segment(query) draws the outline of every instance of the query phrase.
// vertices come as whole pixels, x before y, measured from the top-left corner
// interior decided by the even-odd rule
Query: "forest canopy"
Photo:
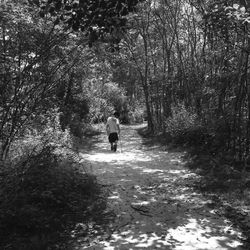
[[[1,123],[2,157],[6,155],[13,140],[18,137],[24,125],[33,123],[36,116],[53,108],[60,112],[60,124],[63,130],[70,126],[77,135],[77,123],[87,119],[101,121],[112,108],[119,108],[124,114],[124,120],[135,119],[143,116],[147,119],[149,130],[167,132],[173,135],[183,135],[190,129],[195,130],[197,126],[207,131],[206,136],[224,150],[233,151],[234,158],[241,161],[247,157],[249,149],[249,72],[248,58],[249,54],[249,4],[245,1],[197,1],[181,0],[169,1],[165,0],[151,1],[65,1],[59,0],[37,1],[13,1],[1,2],[1,104],[2,116]],[[98,104],[95,110],[92,99]],[[116,101],[111,93],[116,93]],[[111,88],[106,92],[105,87]]]
[[[118,35],[118,31],[126,29],[127,20],[126,16],[130,13],[136,11],[136,7],[138,3],[144,0],[125,0],[115,1],[99,0],[95,1],[87,0],[70,0],[66,1],[60,0],[51,0],[47,1],[42,1],[40,4],[34,1],[40,8],[40,14],[42,18],[48,13],[52,16],[56,17],[55,23],[63,22],[66,26],[74,31],[78,31],[87,32],[89,37],[89,44],[92,45],[92,43],[100,38],[103,42],[107,40],[107,34],[112,35],[113,42],[117,43],[121,40]]]

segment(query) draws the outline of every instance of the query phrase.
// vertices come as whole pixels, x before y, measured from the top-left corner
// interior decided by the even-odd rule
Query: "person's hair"
[[[119,113],[118,112],[114,112],[113,116],[114,115],[117,119],[119,117]]]

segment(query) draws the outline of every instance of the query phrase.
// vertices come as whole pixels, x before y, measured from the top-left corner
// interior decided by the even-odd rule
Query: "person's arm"
[[[119,124],[117,125],[118,131],[118,135],[120,135],[120,125]]]
[[[110,133],[110,128],[108,122],[106,125],[106,130],[108,137]]]
[[[117,124],[118,134],[120,137],[120,130],[121,132],[120,127],[119,120],[117,118]]]

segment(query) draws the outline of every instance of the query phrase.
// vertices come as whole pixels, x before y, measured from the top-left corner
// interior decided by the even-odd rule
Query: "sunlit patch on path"
[[[99,182],[109,188],[108,208],[115,216],[115,220],[109,223],[107,231],[97,237],[87,238],[74,249],[103,249],[110,250],[122,249],[126,250],[143,249],[166,249],[186,250],[241,249],[241,233],[227,220],[221,216],[219,212],[211,206],[211,201],[204,198],[201,193],[196,193],[189,184],[191,179],[200,178],[185,168],[182,158],[184,153],[163,151],[161,147],[153,146],[146,146],[136,131],[137,126],[123,126],[122,131],[122,140],[116,153],[110,151],[105,132],[98,136],[98,142],[90,151],[83,147],[81,151],[82,160],[91,164],[93,173],[97,176]]]
[[[104,152],[97,153],[99,152],[86,155],[85,158],[86,159],[92,162],[100,162],[104,163],[106,162],[111,163],[109,162],[120,164],[125,164],[129,163],[151,161],[152,159],[148,156],[139,152],[138,152],[134,152],[112,153],[102,153]]]

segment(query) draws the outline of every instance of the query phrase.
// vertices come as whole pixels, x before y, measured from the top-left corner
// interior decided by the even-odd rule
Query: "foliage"
[[[56,107],[60,113],[60,124],[63,130],[69,129],[74,136],[82,137],[84,132],[84,125],[90,121],[103,121],[112,110],[117,109],[121,112],[127,112],[126,92],[112,80],[113,69],[112,62],[106,59],[108,55],[105,51],[106,47],[96,43],[93,49],[87,48],[87,40],[84,32],[75,33],[71,30],[65,30],[63,23],[78,29],[72,22],[80,22],[80,27],[88,32],[91,38],[90,26],[96,27],[97,19],[93,19],[91,24],[80,13],[86,7],[87,12],[81,13],[88,17],[92,15],[97,18],[99,12],[103,12],[103,19],[124,20],[124,16],[135,9],[136,0],[128,7],[121,2],[109,5],[106,1],[100,2],[100,9],[92,10],[97,1],[81,2],[45,1],[39,5],[38,1],[18,1],[12,0],[1,4],[1,19],[0,40],[1,66],[0,70],[1,84],[0,120],[1,160],[5,160],[8,156],[10,148],[16,139],[31,127],[33,122],[39,121],[42,115]],[[98,28],[98,32],[113,32],[114,27],[120,27],[125,24],[108,25],[111,30],[107,30],[103,25]],[[37,14],[39,10],[44,14],[42,20]],[[108,16],[111,11],[115,16]],[[102,55],[98,51],[103,48]],[[62,20],[58,22],[60,16]],[[108,89],[105,89],[106,84]]]
[[[67,36],[59,29],[55,29],[52,19],[40,20],[35,14],[35,10],[31,10],[21,2],[17,4],[9,2],[1,8],[0,46],[0,51],[2,60],[0,72],[1,82],[1,104],[0,102],[1,115],[0,119],[1,125],[0,135],[1,145],[1,159],[5,159],[8,155],[9,149],[12,143],[17,137],[23,128],[37,115],[43,113],[56,106],[55,95],[56,87],[59,79],[55,77],[58,70],[62,65],[64,58],[56,56],[58,52],[56,48],[63,45]],[[64,73],[60,77],[62,79],[70,66],[64,68]]]
[[[84,122],[86,122],[90,107],[90,102],[85,94],[75,86],[74,85],[70,87],[70,92],[69,89],[66,95],[68,96],[61,98],[60,98],[59,102],[60,112],[61,110],[60,119],[60,124],[63,130],[69,128],[72,134],[77,137],[81,138],[83,136]]]
[[[176,0],[174,1],[148,1],[141,3],[138,11],[128,19],[132,28],[124,36],[121,43],[120,50],[122,57],[132,69],[137,72],[138,83],[143,91],[143,98],[147,114],[148,127],[152,132],[160,130],[164,132],[172,131],[171,133],[187,134],[187,124],[173,120],[171,107],[183,104],[199,119],[199,126],[188,129],[192,138],[201,134],[200,142],[204,147],[213,144],[215,151],[227,152],[233,155],[234,159],[243,163],[249,153],[250,144],[249,135],[249,106],[250,94],[248,85],[249,77],[249,4],[245,1],[184,1]],[[191,137],[184,140],[189,141]],[[192,120],[191,116],[188,120]]]
[[[107,41],[113,43],[118,43],[120,40],[118,33],[120,29],[126,29],[126,15],[136,10],[136,6],[140,0],[128,0],[110,1],[100,0],[92,1],[88,0],[72,1],[52,0],[50,1],[44,1],[40,6],[40,14],[43,18],[48,13],[53,16],[57,16],[56,23],[62,22],[75,31],[81,30],[82,31],[88,32],[89,39],[89,45],[92,46],[92,43],[99,39],[103,41]]]
[[[123,113],[124,109],[126,109],[126,93],[122,86],[121,88],[116,82],[112,81],[112,76],[113,70],[110,62],[106,60],[102,61],[98,60],[93,60],[89,69],[89,73],[85,80],[83,84],[85,87],[86,94],[89,98],[90,107],[89,108],[89,116],[90,121],[94,122],[94,123],[106,121],[107,117],[116,110],[120,113]]]
[[[172,106],[172,116],[166,119],[165,132],[170,135],[173,141],[173,142],[188,145],[195,145],[199,144],[203,142],[201,138],[204,136],[204,132],[201,126],[201,124],[197,116],[194,112],[189,111],[184,105],[180,105],[176,106]]]
[[[71,148],[73,143],[71,134],[68,128],[62,132],[59,118],[60,120],[60,115],[57,110],[50,110],[45,113],[40,115],[39,117],[35,117],[30,123],[30,126],[26,126],[19,138],[14,141],[10,148],[10,151],[7,160],[5,161],[14,164],[19,161],[25,159],[36,152],[47,146],[51,146],[56,147],[54,146],[62,147]]]
[[[84,223],[89,219],[89,206],[93,207],[95,203],[105,203],[99,195],[101,195],[98,185],[94,176],[88,173],[89,167],[82,163],[78,154],[74,149],[74,139],[71,134],[69,129],[61,130],[58,110],[51,110],[39,116],[35,117],[31,124],[36,126],[30,127],[24,132],[24,135],[14,142],[10,149],[9,157],[1,167],[0,178],[1,182],[0,189],[0,197],[1,201],[0,210],[0,233],[2,238],[0,248],[3,248],[8,245],[12,249],[46,249],[49,247],[55,247],[52,249],[66,249],[67,242],[71,237],[70,233],[75,227],[76,223]]]
[[[136,104],[134,105],[130,105],[128,109],[129,110],[125,121],[129,124],[141,123],[143,122],[145,117],[144,116],[145,111],[144,113],[144,107],[140,106],[142,105]]]
[[[87,208],[96,196],[99,191],[94,177],[86,173],[82,165],[74,154],[70,150],[62,151],[58,154],[50,145],[41,149],[38,153],[31,156],[25,161],[21,161],[1,175],[1,204],[0,208],[1,232],[1,248],[6,243],[11,241],[11,245],[15,250],[23,244],[28,248],[18,248],[20,249],[45,248],[49,245],[57,243],[61,236],[62,232],[69,238],[69,230],[73,227],[75,222],[86,220]]]

